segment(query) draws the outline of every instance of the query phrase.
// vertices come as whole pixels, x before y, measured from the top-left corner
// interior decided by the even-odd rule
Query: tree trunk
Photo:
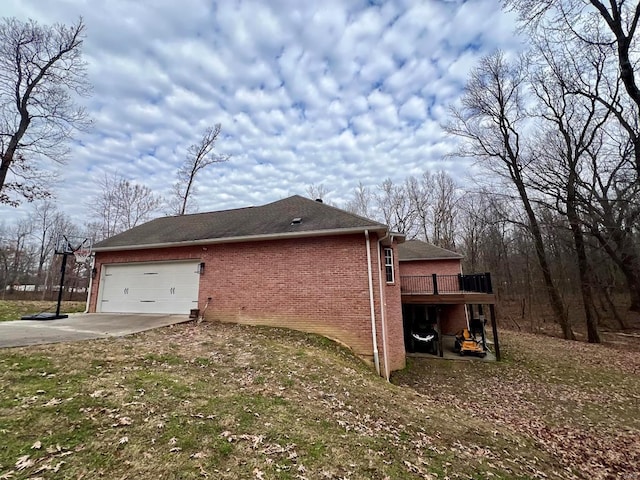
[[[572,171],[569,176],[568,180],[566,201],[567,209],[567,214],[573,238],[575,248],[580,280],[580,286],[587,329],[588,343],[601,343],[597,319],[593,314],[591,306],[594,304],[591,288],[591,280],[590,269],[586,252],[584,236],[576,208],[575,181],[575,173]]]
[[[636,247],[632,238],[630,238],[631,234],[618,227],[611,232],[612,239],[616,244],[621,253],[621,269],[626,279],[631,303],[629,310],[640,313],[640,256],[637,252]]]
[[[9,169],[12,159],[7,155],[2,157],[2,161],[0,165],[0,191],[2,191]]]
[[[624,272],[627,282],[631,302],[629,310],[640,313],[640,281],[638,280],[638,276],[634,274],[630,274],[631,270],[630,268],[628,272]]]
[[[529,221],[529,229],[534,241],[534,246],[549,300],[556,319],[560,325],[564,338],[570,340],[576,340],[575,334],[573,333],[567,313],[564,308],[563,302],[553,280],[550,267],[548,261],[541,230],[524,185],[524,182],[515,170],[513,179],[517,187]]]
[[[603,305],[603,310],[610,310],[612,315],[614,319],[617,323],[620,329],[625,330],[629,328],[625,321],[620,315],[613,301],[609,292],[609,288],[610,287],[606,286],[601,289],[602,297],[604,297],[604,301],[601,301]],[[606,305],[603,304],[606,302]]]
[[[611,222],[604,223],[608,230],[606,235],[599,231],[595,225],[591,227],[591,232],[601,246],[620,269],[625,279],[630,300],[630,305],[629,310],[636,312],[640,312],[640,256],[636,253],[635,248],[632,242],[628,240],[627,235],[623,232]]]

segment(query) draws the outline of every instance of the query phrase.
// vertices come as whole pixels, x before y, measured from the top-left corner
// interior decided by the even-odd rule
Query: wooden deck
[[[439,275],[435,274],[416,276],[400,276],[402,303],[409,304],[473,304],[496,305],[496,297],[492,289],[490,273],[466,275]]]
[[[424,304],[428,305],[439,304],[471,304],[492,305],[496,304],[496,294],[465,292],[451,292],[453,293],[429,294],[419,294],[413,293],[409,294],[401,293],[401,300],[403,304]]]

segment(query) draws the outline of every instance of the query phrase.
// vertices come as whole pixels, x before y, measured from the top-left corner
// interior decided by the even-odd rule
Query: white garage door
[[[100,292],[98,300],[98,311],[118,313],[148,313],[189,314],[190,310],[197,308],[199,281],[200,276],[198,270],[199,262],[164,262],[162,263],[143,263],[108,265],[104,265],[102,269]]]

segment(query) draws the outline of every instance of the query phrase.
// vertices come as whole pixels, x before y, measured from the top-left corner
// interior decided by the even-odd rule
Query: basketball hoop
[[[60,282],[59,286],[56,310],[56,314],[47,315],[45,319],[53,319],[68,318],[67,314],[60,314],[60,310],[62,299],[67,259],[69,255],[74,255],[77,264],[81,265],[84,264],[84,268],[80,267],[80,270],[88,271],[89,267],[87,263],[92,253],[92,239],[88,238],[59,233],[55,242],[54,253],[62,256],[60,272]],[[24,319],[38,319],[45,318],[38,315],[22,317]]]
[[[92,253],[92,240],[89,238],[61,234],[58,237],[55,247],[55,253],[62,255],[72,255],[75,257],[76,263],[82,264],[88,261]]]
[[[86,263],[91,255],[91,249],[82,248],[73,252],[74,258],[75,256],[76,263]]]
[[[55,254],[68,255],[74,254],[79,251],[87,251],[91,252],[92,244],[92,240],[89,238],[78,236],[60,234],[55,245]]]

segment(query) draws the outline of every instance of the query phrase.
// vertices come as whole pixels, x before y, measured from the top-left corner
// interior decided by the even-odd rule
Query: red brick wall
[[[441,321],[442,333],[446,335],[456,334],[457,333],[466,326],[465,305],[463,304],[456,304],[454,305],[444,305],[441,311]]]
[[[391,284],[386,283],[386,272],[384,264],[384,251],[382,246],[381,257],[381,267],[378,273],[381,277],[383,281],[383,301],[385,305],[385,321],[388,352],[387,359],[390,372],[396,370],[401,369],[405,367],[405,354],[400,285],[400,268],[398,258],[396,251],[397,242],[394,240],[392,247],[394,250],[394,260],[395,282]],[[381,356],[381,365],[384,365],[384,360]]]
[[[194,259],[205,262],[205,274],[200,278],[199,309],[203,309],[208,297],[212,298],[206,313],[206,319],[213,320],[284,327],[325,335],[348,346],[357,354],[370,361],[373,357],[370,304],[365,239],[364,234],[341,236],[305,238],[187,247],[140,250],[125,252],[97,252],[96,257],[97,274],[92,291],[90,310],[95,312],[101,264],[110,263]],[[402,340],[402,323],[399,282],[388,287],[384,281],[383,290],[388,312],[385,317],[388,336],[390,371],[404,367],[404,346]],[[382,366],[383,351],[378,260],[376,235],[371,235],[371,258],[378,344]]]
[[[448,260],[424,260],[406,261],[400,262],[400,275],[429,275],[433,274],[444,275],[456,275],[461,273],[461,259],[450,259]]]

